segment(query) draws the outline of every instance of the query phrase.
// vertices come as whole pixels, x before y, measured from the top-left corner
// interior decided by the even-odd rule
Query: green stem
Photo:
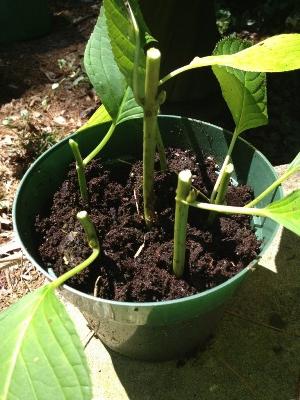
[[[91,220],[86,211],[82,211],[77,214],[77,218],[80,222],[84,228],[89,246],[92,248],[92,254],[85,260],[81,263],[70,270],[52,282],[50,285],[55,289],[64,284],[64,282],[80,272],[87,267],[99,256],[100,252],[100,247],[95,228]]]
[[[178,183],[176,193],[175,225],[174,226],[174,238],[173,261],[173,271],[176,277],[179,278],[183,275],[184,270],[186,247],[186,237],[187,223],[189,208],[189,203],[186,204],[182,202],[188,197],[191,190],[191,182],[192,176],[191,171],[187,170],[179,172],[178,179]]]
[[[159,125],[157,122],[157,148],[159,155],[160,161],[160,165],[161,171],[163,171],[167,170],[167,160],[164,146],[159,127]],[[166,91],[162,90],[159,94],[158,93],[157,100],[160,107],[165,101],[166,99]],[[158,112],[159,114],[159,109]]]
[[[160,165],[161,171],[166,171],[167,169],[167,159],[166,157],[164,145],[162,139],[159,128],[158,123],[157,125],[157,144],[156,142],[158,152],[159,154],[160,161]]]
[[[217,196],[215,200],[215,204],[224,204],[225,198],[228,189],[229,181],[230,183],[230,178],[233,172],[234,168],[232,163],[231,163],[227,165],[224,171],[223,178],[220,184]]]
[[[91,219],[87,213],[86,211],[81,211],[77,213],[77,218],[81,224],[85,232],[88,243],[88,244],[92,249],[97,248],[99,248],[99,243],[96,230],[94,225]]]
[[[155,150],[157,139],[157,117],[159,106],[157,99],[157,95],[161,56],[159,50],[151,47],[147,52],[146,63],[145,88],[144,112],[143,127],[144,136],[143,137],[143,189],[144,211],[145,224],[149,227],[154,218],[153,192],[154,172],[154,166]]]
[[[93,249],[92,253],[88,258],[78,265],[69,271],[68,271],[58,278],[51,283],[50,285],[55,289],[64,284],[66,280],[70,279],[72,277],[80,272],[91,264],[98,256],[101,250]]]
[[[116,125],[113,121],[108,131],[100,143],[94,149],[83,161],[83,165],[85,166],[94,158],[98,155],[98,154],[108,142],[114,132]]]
[[[239,135],[239,131],[235,130],[232,138],[225,158],[219,174],[216,182],[214,186],[213,190],[211,194],[210,201],[212,203],[214,203],[221,181],[222,183],[224,173],[226,168],[230,161],[232,152],[237,139]]]
[[[183,201],[182,199],[182,203],[197,208],[209,211],[214,211],[225,214],[239,214],[259,216],[265,217],[266,216],[264,210],[265,209],[252,208],[244,207],[228,206],[212,204],[199,202],[191,202]]]
[[[278,187],[281,183],[290,177],[295,171],[291,169],[292,170],[289,170],[280,177],[275,181],[266,189],[258,196],[253,200],[244,206],[247,207],[253,207],[257,204],[265,197]]]
[[[83,202],[86,203],[88,202],[88,193],[86,180],[85,173],[85,168],[81,155],[78,144],[72,139],[70,139],[69,142],[70,147],[73,153],[74,157],[76,161],[76,169],[77,173],[80,192]]]
[[[205,57],[196,57],[191,63],[181,67],[175,70],[168,74],[160,80],[159,85],[159,86],[162,85],[172,78],[182,73],[192,69],[218,64],[218,62],[220,58],[220,56],[207,56]],[[224,59],[224,56],[221,57]]]
[[[230,180],[231,175],[233,172],[234,168],[232,163],[229,163],[224,170],[222,182],[221,180],[219,188],[214,204],[224,204],[225,198]],[[213,211],[209,213],[208,220],[208,225],[212,225],[215,219],[216,215],[217,214]]]
[[[171,72],[164,77],[160,80],[159,85],[160,86],[167,82],[167,81],[185,71],[189,70],[188,65],[181,67]]]

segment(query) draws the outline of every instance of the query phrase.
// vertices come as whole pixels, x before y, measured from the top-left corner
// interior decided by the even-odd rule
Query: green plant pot
[[[154,303],[130,303],[105,300],[80,292],[65,285],[62,290],[64,296],[79,307],[104,343],[113,350],[133,358],[148,360],[163,360],[181,357],[191,352],[206,340],[213,331],[221,316],[225,304],[255,264],[255,259],[249,266],[235,276],[219,286],[196,295],[177,300]],[[44,212],[49,208],[53,195],[65,177],[67,167],[73,159],[68,143],[68,139],[64,139],[45,153],[33,164],[24,177],[18,190],[13,209],[14,227],[25,252],[34,265],[50,279],[54,279],[47,272],[38,254],[34,224],[36,215]],[[213,154],[220,162],[224,157],[230,140],[231,134],[218,127],[199,121],[179,117],[161,116],[159,121],[163,138],[165,144],[185,148],[192,148],[200,154],[201,149],[208,154]],[[240,182],[247,183],[253,187],[255,194],[258,194],[277,178],[271,165],[264,156],[244,140],[238,140],[233,157],[237,172],[236,179]],[[110,142],[103,150],[101,156],[105,158],[114,158],[129,154],[136,157],[141,157],[142,143],[142,120],[131,120],[118,127]],[[70,136],[79,143],[83,156],[92,150],[108,129],[108,125],[104,124]],[[277,224],[268,219],[255,219],[258,237],[263,240],[263,252],[268,247],[278,228]],[[271,200],[283,197],[280,188]],[[271,197],[264,200],[269,203]]]
[[[51,25],[51,17],[48,5],[48,0],[0,0],[0,43],[6,43],[18,40],[25,40],[41,36],[49,32]]]

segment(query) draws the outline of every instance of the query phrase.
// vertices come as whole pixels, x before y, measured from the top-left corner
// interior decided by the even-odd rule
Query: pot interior
[[[36,243],[36,236],[34,227],[36,215],[46,213],[51,203],[54,194],[65,177],[66,168],[74,160],[67,140],[71,137],[77,141],[80,147],[83,157],[89,153],[99,142],[108,130],[109,124],[103,124],[72,135],[51,148],[40,157],[31,167],[25,175],[18,190],[14,206],[14,214],[15,228],[22,242],[36,263],[40,264]],[[200,159],[203,151],[205,156],[212,154],[221,165],[229,145],[231,134],[221,128],[203,122],[181,117],[167,117],[161,116],[159,120],[160,128],[165,146],[174,146],[182,148],[192,148]],[[239,138],[232,156],[233,162],[237,171],[234,177],[238,182],[250,185],[253,189],[256,196],[260,193],[277,177],[274,170],[265,157],[245,141]],[[108,159],[121,158],[129,154],[136,159],[141,158],[142,146],[142,120],[131,120],[117,127],[113,137],[101,153],[101,157]],[[269,219],[256,218],[252,219],[256,229],[257,237],[262,240],[265,248],[272,238],[276,229],[277,224]],[[259,206],[262,206],[281,197],[281,188],[263,200]]]

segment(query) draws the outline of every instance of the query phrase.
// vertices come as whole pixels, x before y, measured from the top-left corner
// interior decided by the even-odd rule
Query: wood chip
[[[10,252],[15,251],[20,249],[20,244],[14,237],[13,239],[6,243],[0,246],[0,256],[8,254]],[[1,258],[0,261],[1,263]]]
[[[0,214],[0,224],[3,225],[11,225],[12,223],[11,218],[10,220],[6,214],[2,214],[1,216]]]
[[[142,244],[137,251],[134,256],[134,258],[137,258],[140,254],[145,246],[146,235],[144,235],[144,240]]]
[[[16,253],[0,259],[0,260],[1,265],[2,263],[6,263],[12,261],[17,261],[21,260],[23,256],[22,252],[18,252]]]

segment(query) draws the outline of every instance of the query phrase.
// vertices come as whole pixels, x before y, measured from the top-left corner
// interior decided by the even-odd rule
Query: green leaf
[[[15,304],[0,314],[0,335],[1,341],[0,364],[0,399],[9,400],[88,400],[92,398],[91,383],[89,376],[89,372],[82,346],[73,324],[63,306],[54,293],[53,289],[49,284],[27,295]]]
[[[293,70],[300,68],[300,34],[282,34],[273,36],[262,41],[257,44],[232,55],[210,56],[201,58],[197,57],[191,62],[190,66],[194,68],[211,65],[220,65],[232,67],[246,71],[259,72],[281,72]]]
[[[105,108],[103,104],[94,112],[94,113],[86,123],[78,129],[78,132],[83,131],[96,125],[99,125],[103,123],[111,121],[112,119],[109,114]]]
[[[260,210],[265,216],[271,218],[285,227],[300,236],[300,190],[296,190],[284,198],[278,201],[272,203],[266,207]]]
[[[120,108],[116,123],[119,124],[128,120],[136,118],[140,118],[143,117],[143,109],[136,102],[131,88],[129,87],[128,86],[124,94],[123,101]]]
[[[132,87],[133,74],[135,55],[135,48],[136,44],[135,35],[131,20],[129,19],[128,12],[124,4],[124,0],[103,0],[104,7],[107,20],[107,24],[113,52],[117,63],[122,73],[125,77],[130,87]],[[141,48],[139,60],[139,74],[140,86],[144,88],[146,58],[143,50],[144,46],[155,40],[151,36],[143,18],[136,0],[131,0],[130,5],[132,9],[139,28],[140,44]]]
[[[125,78],[119,69],[114,57],[108,33],[106,15],[102,6],[100,14],[93,32],[89,40],[85,51],[84,60],[86,70],[90,80],[108,113],[116,124],[131,119],[142,116],[142,110],[135,101],[131,89],[129,88]]]
[[[265,73],[251,72],[247,72],[229,67],[222,67],[215,65],[212,68],[220,84],[223,96],[230,110],[236,125],[236,133],[238,134],[248,129],[257,127],[268,123],[267,110],[266,81],[266,77]],[[251,46],[250,42],[244,41],[240,39],[232,37],[228,37],[220,41],[217,45],[214,51],[214,55],[221,55],[234,54]]]
[[[290,164],[287,170],[287,172],[290,171],[296,172],[300,171],[300,152],[299,152],[292,162]]]

